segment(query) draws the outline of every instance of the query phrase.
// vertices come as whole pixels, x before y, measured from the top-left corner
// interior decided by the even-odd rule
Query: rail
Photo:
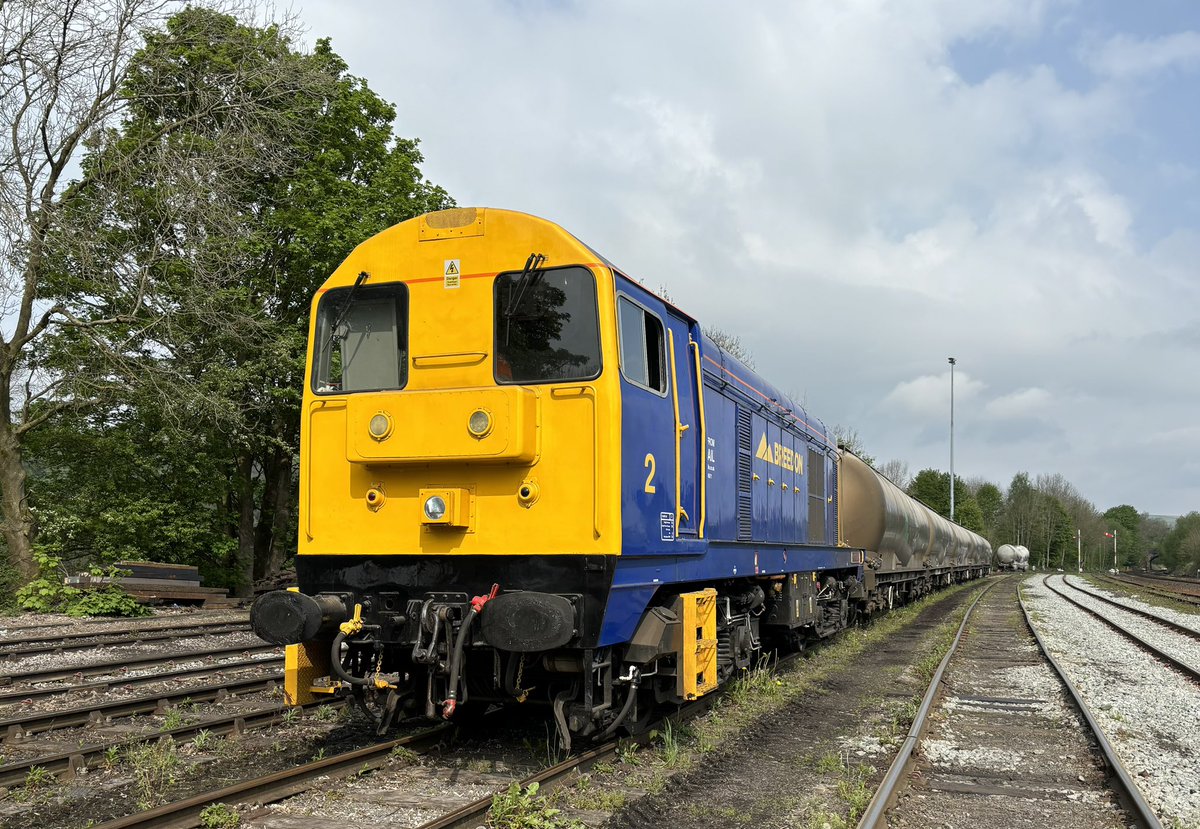
[[[895,795],[897,787],[925,728],[927,720],[947,666],[957,649],[972,613],[982,597],[998,583],[994,581],[981,590],[967,609],[953,641],[940,663],[931,680],[907,735],[875,794],[857,824],[858,829],[876,829],[887,826],[883,816]]]
[[[1147,829],[1161,829],[1161,824],[1133,780],[1076,687],[1067,673],[1053,656],[1045,642],[1035,627],[1029,611],[1019,591],[1018,598],[1027,625],[1034,637],[1041,652],[1057,673],[1095,737],[1110,772],[1110,778],[1116,785],[1119,794]],[[1047,586],[1048,576],[1043,578],[1043,584]]]

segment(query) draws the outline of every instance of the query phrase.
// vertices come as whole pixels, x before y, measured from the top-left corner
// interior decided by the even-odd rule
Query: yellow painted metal
[[[677,679],[677,694],[685,700],[692,700],[717,689],[716,589],[707,588],[699,591],[680,594],[676,600],[674,609],[681,622],[682,638]]]
[[[674,468],[675,494],[676,509],[675,514],[675,527],[677,533],[688,517],[682,505],[681,486],[681,444],[683,435],[690,426],[681,422],[680,413],[674,337],[672,329],[667,328],[670,359],[672,390],[672,396],[675,425],[675,464]]]
[[[317,698],[313,687],[315,679],[328,676],[330,672],[329,656],[330,642],[313,641],[294,645],[287,645],[285,651],[284,694],[285,704],[293,706],[309,704]]]
[[[361,631],[364,626],[362,619],[362,604],[355,604],[352,618],[340,624],[339,629],[342,634],[346,636],[351,636]]]
[[[703,388],[704,383],[703,378],[699,343],[689,338],[689,343],[693,355],[699,414],[701,456],[700,471],[699,494],[699,521],[698,530],[700,539],[704,539],[706,519],[706,484],[708,469],[708,452],[706,419]]]
[[[418,500],[422,506],[419,520],[426,525],[465,529],[471,526],[471,493],[467,489],[455,487],[449,488],[424,488],[420,490]],[[441,518],[431,519],[425,514],[423,506],[428,499],[435,496],[442,498],[447,507]]]
[[[486,389],[377,393],[347,396],[348,438],[346,442],[347,460],[353,463],[378,464],[395,463],[496,462],[533,464],[537,458],[539,395],[537,388],[509,386]],[[381,440],[372,437],[369,428],[370,420],[382,411],[402,426]],[[482,407],[492,413],[491,428],[484,437],[476,437],[469,429],[470,416]]]
[[[408,289],[407,386],[397,391],[317,395],[312,390],[310,362],[318,297],[314,301],[301,427],[299,555],[561,554],[620,554],[621,414],[614,276],[594,252],[553,223],[511,211],[466,208],[430,214],[395,226],[360,244],[320,290],[351,286],[361,271],[369,274],[366,286],[403,281]],[[494,280],[498,273],[520,272],[532,251],[546,255],[545,267],[586,266],[596,281],[603,370],[598,378],[583,382],[521,386],[497,384],[494,374]],[[420,492],[433,489],[462,489],[471,492],[471,531],[423,525]],[[482,439],[468,433],[469,415],[483,407],[495,421]],[[370,437],[369,420],[382,411],[391,416],[395,427],[384,440]],[[518,497],[523,482],[537,481],[537,498],[531,503]],[[371,509],[365,496],[372,487],[386,494],[386,505]]]

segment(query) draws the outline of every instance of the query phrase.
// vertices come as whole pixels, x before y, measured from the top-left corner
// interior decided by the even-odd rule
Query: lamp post
[[[955,514],[955,497],[954,458],[954,368],[957,360],[952,355],[948,360],[950,367],[951,395],[950,396],[950,517],[953,522]]]

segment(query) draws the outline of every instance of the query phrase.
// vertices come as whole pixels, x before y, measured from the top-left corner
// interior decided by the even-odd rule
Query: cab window
[[[587,268],[573,266],[500,274],[494,284],[495,343],[494,376],[498,383],[543,383],[590,380],[601,374],[601,355],[595,278]]]
[[[407,339],[408,307],[407,286],[401,283],[373,286],[364,285],[328,290],[318,304],[312,385],[314,392],[323,394],[400,389],[405,386],[407,378]]]
[[[618,321],[620,337],[621,371],[629,382],[660,394],[665,394],[667,386],[665,352],[666,348],[663,324],[659,318],[622,295],[618,299]]]

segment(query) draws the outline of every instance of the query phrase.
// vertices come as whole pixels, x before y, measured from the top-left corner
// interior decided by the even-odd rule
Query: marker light
[[[439,496],[430,496],[424,503],[423,509],[426,517],[432,521],[439,521],[445,514],[447,509],[445,500]]]
[[[368,429],[371,436],[378,441],[381,441],[390,435],[392,428],[392,423],[391,418],[385,413],[381,412],[374,415],[369,422]]]
[[[482,438],[489,434],[492,428],[492,420],[490,415],[486,410],[478,409],[471,414],[468,423],[468,430],[475,438]]]

